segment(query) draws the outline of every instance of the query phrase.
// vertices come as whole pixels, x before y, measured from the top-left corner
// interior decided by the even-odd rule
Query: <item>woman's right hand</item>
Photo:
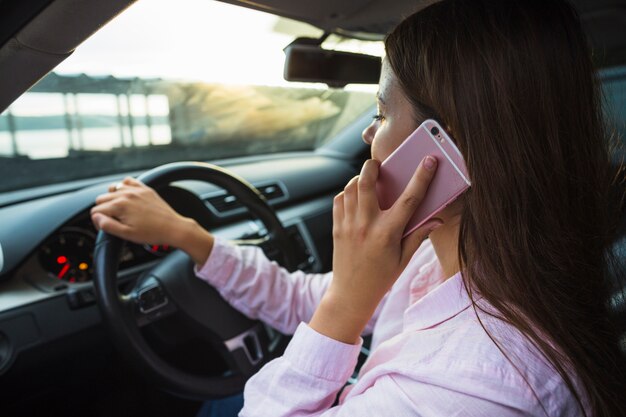
[[[167,245],[184,250],[200,265],[205,262],[212,249],[214,239],[212,235],[201,227],[192,219],[182,216],[175,211],[157,194],[155,190],[135,179],[127,177],[122,182],[109,186],[109,193],[98,196],[96,200],[96,204],[91,210],[91,219],[96,228],[126,240],[140,244]]]

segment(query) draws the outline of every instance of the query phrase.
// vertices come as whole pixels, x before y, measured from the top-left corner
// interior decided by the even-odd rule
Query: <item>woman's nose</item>
[[[374,136],[375,130],[374,122],[366,128],[364,130],[362,133],[362,137],[363,141],[369,145],[371,145]]]

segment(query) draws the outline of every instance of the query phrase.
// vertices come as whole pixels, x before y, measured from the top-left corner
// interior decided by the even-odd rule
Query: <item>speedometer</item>
[[[91,281],[93,271],[93,253],[95,245],[95,236],[87,230],[80,228],[69,227],[60,230],[41,246],[39,253],[39,261],[42,267],[55,279],[74,283]]]

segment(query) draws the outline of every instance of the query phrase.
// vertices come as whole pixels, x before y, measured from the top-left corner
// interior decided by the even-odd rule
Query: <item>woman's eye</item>
[[[373,116],[373,119],[376,121],[382,121],[384,118],[385,117],[381,114],[377,114]]]

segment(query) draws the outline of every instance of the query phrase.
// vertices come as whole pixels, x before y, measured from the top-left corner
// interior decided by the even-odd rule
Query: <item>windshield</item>
[[[207,160],[266,153],[314,149],[329,140],[373,105],[376,86],[348,86],[345,90],[329,89],[324,85],[287,83],[282,78],[284,54],[281,50],[297,36],[320,37],[322,32],[311,26],[259,12],[208,0],[153,0],[137,3],[89,39],[55,70],[31,88],[0,115],[0,157],[6,172],[18,173],[0,181],[0,192],[139,169],[147,169],[163,163],[185,160]],[[383,55],[382,42],[360,42],[330,36],[323,47]]]

